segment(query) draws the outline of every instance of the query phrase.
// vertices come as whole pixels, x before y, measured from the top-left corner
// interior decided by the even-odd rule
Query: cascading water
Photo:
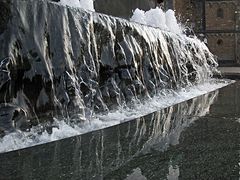
[[[16,177],[16,173],[13,174],[7,164],[10,162],[14,161],[15,172],[19,171],[23,174],[31,174],[37,171],[41,177],[39,179],[44,179],[63,177],[67,178],[66,175],[72,172],[79,172],[71,174],[71,179],[79,179],[83,180],[88,179],[125,179],[123,178],[109,178],[109,174],[114,173],[117,169],[127,165],[131,161],[147,156],[153,151],[161,151],[166,150],[171,146],[176,145],[180,143],[180,136],[186,127],[190,126],[193,122],[197,121],[199,116],[205,116],[209,111],[210,107],[215,101],[218,96],[218,92],[213,92],[176,105],[169,107],[129,122],[110,128],[100,131],[93,132],[86,135],[74,137],[70,139],[59,141],[53,144],[44,145],[44,152],[42,152],[43,147],[39,146],[24,152],[19,152],[19,154],[27,154],[28,161],[26,166],[21,165],[27,162],[24,158],[18,158],[10,153],[5,155],[0,156],[3,161],[0,165],[0,169],[4,172],[9,172],[9,179]],[[61,164],[68,168],[64,172],[59,164]],[[42,168],[37,169],[36,165],[38,165]],[[36,158],[40,156],[45,158]],[[54,165],[54,171],[51,169]],[[45,167],[41,167],[43,163]],[[54,176],[49,175],[54,173]],[[38,178],[35,174],[35,178],[38,179]]]
[[[177,22],[177,20],[175,16],[175,12],[174,11],[170,9],[165,12],[161,9],[157,7],[158,8],[148,10],[146,12],[137,8],[133,13],[132,18],[131,16],[130,21],[135,22],[149,26],[159,28],[163,30],[172,32],[176,34],[182,34],[183,36],[182,30],[183,32],[181,24]]]
[[[0,127],[0,134],[4,137],[0,140],[1,146],[9,149],[0,149],[0,151],[7,151],[78,134],[102,127],[117,124],[121,121],[151,112],[158,109],[206,92],[206,90],[186,95],[186,89],[200,87],[203,82],[209,84],[208,90],[224,86],[226,82],[214,83],[211,77],[217,66],[214,57],[209,51],[206,45],[196,38],[189,38],[183,35],[161,30],[105,15],[74,8],[67,8],[60,5],[42,0],[29,0],[25,1],[9,0],[0,3],[6,12],[0,23],[0,74],[1,78],[0,91],[0,112],[1,116]],[[126,113],[127,118],[123,116],[112,118],[112,114],[116,114],[124,108],[130,113]],[[175,98],[165,100],[161,97],[173,97]],[[147,109],[145,102],[152,108]],[[7,147],[6,143],[11,143]]]
[[[59,0],[61,5],[67,6],[79,8],[85,9],[86,10],[95,11],[94,7],[93,0]]]

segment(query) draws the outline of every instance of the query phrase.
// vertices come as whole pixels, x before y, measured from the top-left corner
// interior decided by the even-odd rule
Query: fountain
[[[113,173],[142,154],[147,154],[154,150],[159,151],[166,150],[169,146],[178,144],[179,139],[181,134],[184,129],[192,124],[196,120],[198,116],[203,116],[207,114],[211,106],[217,98],[218,92],[216,91],[176,105],[156,112],[129,122],[110,128],[75,137],[68,139],[58,141],[51,144],[46,144],[43,151],[42,145],[31,149],[20,150],[21,157],[16,153],[12,153],[0,154],[0,159],[4,162],[0,164],[0,179],[6,177],[12,178],[29,177],[48,179],[53,179],[61,177],[77,179],[112,179]],[[15,172],[10,171],[7,165],[9,161],[14,162]],[[161,175],[165,177],[164,170]],[[28,161],[24,160],[27,155]]]
[[[43,0],[30,0],[24,1],[11,0],[0,2],[0,6],[5,10],[0,23],[0,76],[1,80],[0,87],[0,136],[7,136],[11,134],[30,131],[40,125],[40,133],[52,133],[56,119],[60,119],[70,127],[80,126],[85,122],[91,121],[92,117],[99,113],[105,115],[120,107],[130,107],[135,103],[139,103],[152,98],[161,93],[165,95],[172,94],[183,88],[193,87],[205,82],[209,83],[213,74],[216,70],[217,64],[214,57],[205,44],[196,38],[190,38],[182,34],[147,26],[122,19],[73,7],[65,7],[59,4]],[[220,86],[227,85],[223,82]]]

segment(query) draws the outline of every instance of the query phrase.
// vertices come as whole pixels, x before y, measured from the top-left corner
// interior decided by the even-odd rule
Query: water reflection
[[[184,179],[188,178],[193,179],[209,178],[212,172],[216,173],[216,177],[224,172],[232,174],[233,178],[238,177],[239,171],[239,150],[238,152],[240,126],[235,117],[228,119],[216,115],[219,110],[221,115],[223,110],[219,109],[221,102],[222,94],[236,86],[233,86],[227,90],[221,90],[219,95],[217,91],[208,94],[180,104],[165,109],[146,116],[117,126],[75,137],[31,148],[3,154],[0,154],[0,179],[128,179]],[[232,115],[236,115],[239,111],[234,111]]]
[[[146,177],[142,175],[142,172],[140,168],[135,168],[137,169],[134,169],[132,174],[128,175],[126,179],[124,180],[147,180],[147,178]]]
[[[178,179],[179,175],[180,175],[179,168],[177,165],[174,167],[171,165],[169,167],[169,172],[167,176],[167,179],[170,180],[174,180]]]

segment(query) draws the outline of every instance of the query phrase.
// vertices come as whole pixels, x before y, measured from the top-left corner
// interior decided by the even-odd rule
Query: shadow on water
[[[238,179],[240,170],[239,165],[240,150],[239,146],[240,138],[240,83],[238,82],[225,88],[176,105],[123,124],[83,135],[29,148],[8,153],[0,154],[0,179],[112,179],[136,179],[140,180],[151,179]]]

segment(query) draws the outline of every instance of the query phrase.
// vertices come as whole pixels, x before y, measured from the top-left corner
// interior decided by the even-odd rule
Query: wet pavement
[[[8,153],[0,154],[0,179],[6,180],[11,179],[84,179],[128,179],[144,180],[161,179],[234,179],[238,180],[240,176],[240,81],[219,90],[156,112],[129,122],[105,129],[93,132],[83,135]]]

